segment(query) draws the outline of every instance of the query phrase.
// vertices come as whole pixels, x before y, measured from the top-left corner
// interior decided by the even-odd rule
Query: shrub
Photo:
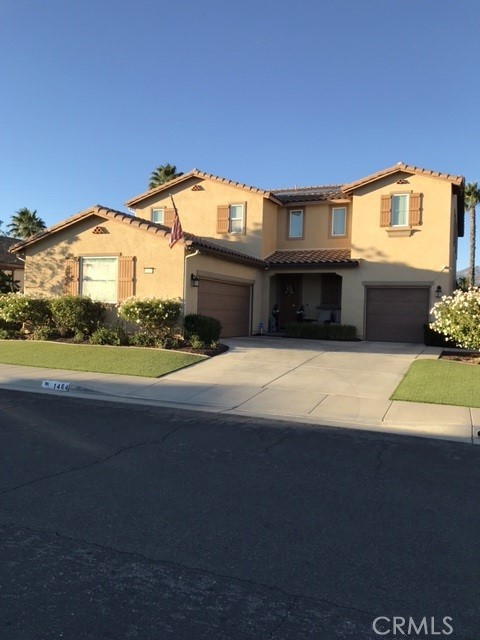
[[[35,328],[32,333],[33,340],[43,340],[47,341],[56,339],[59,335],[56,329],[50,326],[41,326]]]
[[[155,339],[147,334],[139,333],[134,333],[129,336],[129,341],[132,346],[145,347],[155,347]]]
[[[0,319],[8,325],[6,328],[12,328],[19,329],[23,326],[32,331],[39,327],[51,325],[52,319],[49,299],[36,296],[18,293],[0,294]]]
[[[355,326],[351,325],[323,324],[307,323],[290,323],[286,325],[287,337],[294,338],[302,338],[326,340],[356,340],[357,336],[357,331]]]
[[[21,334],[17,331],[13,329],[4,328],[0,328],[0,339],[2,340],[19,339],[21,338]]]
[[[50,300],[50,307],[52,312],[53,320],[59,332],[63,336],[71,336],[78,332],[88,336],[96,330],[103,320],[105,316],[105,304],[95,301],[85,296],[77,296],[65,295]]]
[[[116,325],[100,327],[95,330],[90,337],[90,343],[97,345],[107,345],[124,346],[129,344],[129,337],[123,325],[119,323],[114,324]]]
[[[138,326],[141,332],[147,335],[157,341],[162,341],[173,334],[178,327],[178,322],[182,309],[182,305],[180,301],[172,299],[166,299],[152,298],[138,299],[133,297],[126,300],[119,305],[118,313],[121,318]]]
[[[455,342],[450,340],[446,338],[446,336],[432,329],[428,323],[424,327],[424,344],[427,346],[443,347],[448,348],[448,347],[452,348],[457,346]]]
[[[480,287],[471,287],[467,291],[457,290],[450,296],[444,296],[440,301],[436,303],[431,311],[434,317],[434,322],[430,323],[430,329],[442,334],[447,338],[463,348],[476,350],[480,349]]]
[[[185,329],[185,339],[195,348],[199,348],[205,345],[218,342],[222,326],[220,322],[216,319],[211,317],[195,314],[190,314],[185,316],[185,321],[184,325]],[[192,342],[195,341],[195,346]]]

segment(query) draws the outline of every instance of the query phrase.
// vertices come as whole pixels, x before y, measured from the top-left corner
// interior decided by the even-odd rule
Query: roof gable
[[[135,227],[147,232],[156,234],[165,238],[170,236],[171,228],[164,225],[99,205],[95,205],[56,224],[14,245],[11,250],[15,252],[19,252],[43,239],[68,228],[90,217],[96,216],[109,220],[114,220],[120,223]],[[263,260],[221,245],[205,238],[199,237],[187,232],[183,232],[183,240],[186,247],[201,250],[202,252],[214,254],[232,260],[266,268],[267,263]]]
[[[155,188],[142,193],[132,198],[125,202],[125,206],[130,207],[135,205],[151,197],[166,191],[170,191],[173,187],[183,183],[193,178],[198,178],[204,180],[212,180],[220,183],[251,192],[256,193],[264,197],[272,200],[278,204],[281,204],[272,192],[257,187],[251,186],[224,178],[211,174],[203,172],[197,169],[193,170],[175,179],[169,181]]]
[[[347,194],[354,191],[359,188],[388,176],[399,172],[412,174],[423,175],[434,178],[448,181],[455,185],[462,186],[464,183],[464,177],[421,168],[419,167],[399,162],[398,164],[369,175],[359,180],[343,185],[343,192]]]

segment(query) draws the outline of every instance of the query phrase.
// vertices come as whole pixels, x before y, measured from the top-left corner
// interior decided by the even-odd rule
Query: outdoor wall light
[[[147,274],[153,274],[155,270],[153,267],[144,267],[144,273]]]
[[[441,298],[442,294],[442,289],[440,285],[439,284],[436,288],[435,295],[436,298]]]
[[[199,280],[198,276],[197,276],[192,273],[191,276],[191,283],[192,287],[194,287],[198,288],[199,286]]]

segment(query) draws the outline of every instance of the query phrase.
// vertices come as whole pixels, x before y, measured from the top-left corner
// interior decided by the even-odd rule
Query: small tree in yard
[[[437,332],[442,334],[454,342],[461,347],[473,350],[480,350],[480,288],[476,287],[472,287],[465,291],[457,290],[450,296],[443,297],[439,302],[435,304],[431,312],[436,320],[430,324],[430,328]]]

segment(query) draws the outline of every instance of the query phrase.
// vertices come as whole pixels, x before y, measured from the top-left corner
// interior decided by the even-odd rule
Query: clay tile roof
[[[228,258],[237,261],[250,264],[268,269],[268,262],[260,258],[248,255],[220,244],[214,242],[205,238],[199,237],[188,233],[184,233],[184,238],[186,246],[196,249],[198,248],[202,253],[210,253]]]
[[[269,191],[225,178],[204,172],[194,168],[190,172],[183,174],[177,178],[169,181],[153,189],[149,190],[131,198],[125,202],[126,207],[130,207],[165,190],[169,190],[176,185],[192,178],[209,179],[238,188],[257,193],[273,200],[278,203],[280,203],[275,197],[275,195]]]
[[[96,205],[88,209],[72,216],[54,225],[23,241],[14,241],[14,250],[19,251],[49,235],[67,228],[85,218],[95,215],[108,219],[115,220],[122,223],[139,228],[147,232],[157,234],[164,237],[170,234],[171,228],[161,224],[157,223],[100,205]],[[269,264],[263,260],[229,248],[208,239],[195,236],[187,232],[183,232],[183,241],[187,247],[198,248],[203,252],[218,255],[236,261],[267,268]]]
[[[327,264],[342,264],[354,266],[358,266],[358,260],[351,260],[351,251],[348,249],[322,249],[318,250],[302,250],[276,251],[266,258],[270,266],[317,266]]]
[[[324,201],[329,199],[333,199],[345,197],[342,191],[342,185],[324,185],[322,186],[296,187],[281,189],[275,189],[270,192],[283,204],[286,204],[296,202],[307,202]]]
[[[361,179],[348,184],[343,185],[343,189],[344,193],[348,193],[360,187],[397,172],[404,172],[414,174],[424,175],[439,179],[447,180],[457,185],[463,185],[464,181],[464,177],[447,173],[438,172],[399,162],[395,165],[369,175]]]

